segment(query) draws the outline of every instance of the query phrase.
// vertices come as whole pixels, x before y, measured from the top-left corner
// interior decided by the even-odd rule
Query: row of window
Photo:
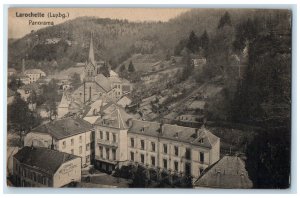
[[[107,148],[109,147],[106,148],[102,146],[99,146],[100,158],[105,159],[112,160],[116,160],[116,149],[112,148],[113,149]],[[111,158],[110,154],[110,150],[111,150],[112,156]],[[105,151],[105,155],[104,157],[104,153]]]
[[[91,144],[89,143],[87,144],[86,145],[86,151],[89,151],[90,150]],[[82,154],[82,146],[79,146],[79,154]],[[74,154],[74,149],[71,149],[71,154]]]
[[[145,141],[144,140],[140,140],[140,145],[141,145],[140,149],[143,150],[145,150]],[[151,151],[154,152],[156,151],[156,146],[155,142],[151,142]],[[135,142],[134,138],[131,138],[130,141],[130,145],[133,149],[135,146]]]
[[[62,147],[63,149],[66,148],[67,144],[67,142],[65,141],[62,142]],[[73,146],[74,146],[74,138],[71,138],[70,141],[70,145]],[[90,144],[88,144],[90,143],[86,144],[86,150],[88,151],[90,148]],[[82,136],[79,136],[79,143],[82,143]]]
[[[21,175],[22,173],[22,176],[27,178],[35,182],[37,182],[44,185],[48,185],[48,178],[40,174],[33,171],[27,169],[23,167],[24,168],[20,167],[17,163],[16,166],[16,168],[17,172]]]
[[[121,85],[119,84],[115,84],[114,88],[116,88],[120,89],[121,87]]]
[[[104,140],[105,138],[105,140],[110,141],[110,134],[111,133],[107,132],[105,134],[106,137],[104,138],[104,131],[101,131],[99,132],[100,136],[99,134],[100,138],[100,139]],[[116,134],[112,133],[112,142],[116,142],[117,141],[116,138]]]
[[[185,158],[189,160],[191,159],[191,150],[190,148],[186,148],[185,154]],[[174,146],[173,148],[174,150],[173,154],[176,156],[179,156],[179,147],[175,145]],[[204,154],[205,153],[201,152],[199,154],[199,160],[202,164],[204,161]],[[140,140],[140,148],[141,150],[145,150],[145,142],[144,140]],[[168,146],[167,144],[163,144],[163,153],[168,154]],[[154,152],[156,151],[156,146],[155,142],[151,142],[151,151]],[[135,146],[135,142],[134,138],[130,138],[130,145],[133,149]]]
[[[179,162],[175,160],[173,163],[173,170],[177,172],[179,171]],[[163,159],[163,168],[167,170],[169,168],[170,164],[168,164],[168,160],[167,159]],[[151,156],[150,158],[150,162],[152,166],[156,166],[156,158],[155,156]],[[145,156],[144,154],[140,154],[140,163],[145,164]],[[135,154],[134,152],[130,152],[130,160],[134,162],[135,160]],[[185,171],[190,173],[191,170],[190,170],[190,164],[188,163],[186,163],[186,167],[189,167],[189,168],[185,168],[187,169]],[[201,166],[199,169],[199,173],[201,174],[204,169]]]

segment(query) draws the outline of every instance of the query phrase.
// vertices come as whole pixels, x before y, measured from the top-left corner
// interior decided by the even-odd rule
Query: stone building
[[[210,131],[203,127],[199,129],[179,126],[177,125],[163,124],[152,122],[136,120],[132,120],[128,132],[128,159],[129,163],[137,163],[146,167],[159,170],[174,175],[183,176],[181,175],[190,176],[197,179],[203,171],[209,166],[219,160],[220,154],[220,138],[212,134]]]
[[[53,121],[39,126],[33,129],[25,136],[24,141],[24,146],[36,146],[48,148],[52,148],[59,151],[82,157],[82,168],[90,165],[93,158],[94,137],[93,126],[88,122],[80,118],[76,117],[69,117],[62,119]]]
[[[70,154],[53,150],[47,148],[43,148],[30,146],[31,147],[24,147],[16,153],[13,157],[13,175],[15,186],[20,187],[62,187],[70,185],[72,183],[81,181],[81,158],[77,156]]]
[[[127,140],[127,136],[128,126],[125,121],[130,118],[124,109],[113,103],[110,103],[103,107],[101,111],[101,117],[94,123],[95,129],[95,167],[99,169],[104,171],[109,172],[113,171],[116,167],[120,167],[125,164],[127,164],[127,147],[128,149]]]
[[[156,122],[151,122],[132,119],[131,117],[126,117],[127,114],[123,112],[121,107],[115,104],[115,107],[110,106],[111,112],[103,112],[95,124],[95,167],[105,171],[110,172],[115,168],[130,164],[137,165],[141,165],[147,168],[169,173],[173,175],[184,176],[192,176],[194,179],[199,177],[202,172],[209,166],[219,160],[220,154],[220,138],[217,137],[204,127],[198,128],[192,128],[175,125],[163,124]]]
[[[128,80],[122,79],[114,72],[110,70],[109,73],[109,77],[104,76],[101,72],[101,67],[105,66],[105,62],[101,61],[95,61],[93,43],[92,36],[91,38],[88,59],[86,63],[85,63],[83,84],[72,93],[72,97],[77,100],[83,103],[92,102],[102,97],[109,97],[110,99],[115,101],[122,97],[123,94],[128,93],[132,91],[132,87]]]

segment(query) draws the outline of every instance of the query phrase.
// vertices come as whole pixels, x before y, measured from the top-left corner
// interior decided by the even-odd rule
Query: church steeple
[[[88,62],[92,63],[95,67],[96,66],[95,62],[94,53],[93,44],[92,31],[91,33],[91,37],[90,44],[89,53]]]

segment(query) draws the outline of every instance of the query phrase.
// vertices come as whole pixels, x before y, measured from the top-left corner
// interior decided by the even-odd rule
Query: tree
[[[209,45],[209,39],[206,29],[202,35],[201,34],[200,41],[200,46],[204,49],[204,53],[206,57],[207,56]]]
[[[258,133],[253,140],[247,147],[246,154],[247,158],[246,163],[246,168],[248,172],[250,178],[253,182],[254,188],[268,189],[289,188],[290,184],[290,166],[291,160],[290,156],[291,148],[291,144],[290,127],[287,126],[282,128],[269,128],[265,130]]]
[[[120,67],[119,71],[122,73],[123,72],[127,69],[126,68],[124,64],[123,63]]]
[[[188,40],[186,39],[182,39],[184,40],[180,40],[180,42],[175,46],[174,51],[174,55],[178,56],[179,54],[180,56],[181,52],[186,46],[188,42]]]
[[[290,185],[290,167],[291,163],[290,159],[291,145],[291,67],[291,55],[290,46],[291,42],[290,38],[281,38],[272,34],[268,35],[254,31],[254,35],[251,36],[250,32],[244,30],[243,37],[248,38],[249,44],[249,62],[245,71],[244,77],[239,84],[232,105],[232,121],[260,126],[261,130],[257,131],[257,134],[251,142],[247,145],[246,152],[246,167],[255,188],[288,188]],[[243,24],[245,25],[240,27],[242,31],[250,26],[254,27],[249,21]],[[242,45],[237,49],[243,49]]]
[[[19,80],[21,79],[16,79],[16,78],[15,76],[11,76],[10,78],[10,82],[8,84],[8,88],[12,90],[13,91],[18,91],[16,90],[20,88],[18,87],[20,87],[24,84]]]
[[[225,13],[221,18],[219,22],[218,29],[220,29],[224,27],[225,25],[232,26],[231,22],[231,18],[228,12],[226,11]]]
[[[188,42],[186,46],[190,51],[194,53],[198,51],[199,49],[199,40],[194,31],[190,31],[192,32],[190,33]]]
[[[34,106],[37,102],[37,95],[35,90],[32,90],[28,98],[28,101],[29,105],[32,105],[32,110]]]
[[[182,60],[185,65],[185,66],[182,71],[182,73],[181,80],[183,81],[185,80],[193,73],[194,67],[192,63],[190,55],[190,51],[188,49],[183,52],[183,58]]]
[[[78,88],[81,84],[81,80],[80,75],[81,74],[75,73],[71,76],[71,80],[69,81],[71,81],[71,85],[74,89]]]
[[[143,188],[147,187],[148,183],[147,175],[146,172],[147,170],[141,166],[138,166],[136,171],[134,173],[133,180],[132,178],[132,183],[131,187],[138,188]]]
[[[19,132],[20,136],[20,141],[22,141],[22,135],[30,130],[34,127],[39,125],[41,122],[41,120],[39,116],[35,114],[28,108],[28,104],[21,98],[20,94],[16,94],[15,98],[12,104],[8,105],[8,122],[15,130]]]
[[[54,116],[55,118],[57,115],[57,104],[55,104],[59,101],[58,88],[59,88],[55,80],[51,80],[48,85],[44,85],[42,86],[43,94],[45,102],[46,107],[49,113],[49,119],[52,120]]]
[[[135,72],[135,68],[131,60],[128,66],[128,72]]]
[[[247,21],[244,21],[236,25],[235,36],[235,40],[233,43],[234,50],[238,51],[242,51],[245,47],[247,42],[248,42],[252,43],[257,35],[258,31],[258,29],[262,29],[260,22],[257,20],[253,20],[248,18]]]

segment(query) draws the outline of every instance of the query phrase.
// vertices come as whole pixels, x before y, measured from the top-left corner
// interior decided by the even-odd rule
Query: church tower
[[[88,60],[86,63],[85,70],[85,77],[84,81],[88,82],[93,81],[94,81],[96,74],[97,76],[96,68],[96,64],[94,54],[93,41],[92,34],[91,32],[91,37],[90,44]]]
[[[89,51],[88,62],[90,62],[95,66],[96,66],[94,54],[93,42],[92,38],[93,40],[92,36],[92,32],[91,34],[90,45]]]

